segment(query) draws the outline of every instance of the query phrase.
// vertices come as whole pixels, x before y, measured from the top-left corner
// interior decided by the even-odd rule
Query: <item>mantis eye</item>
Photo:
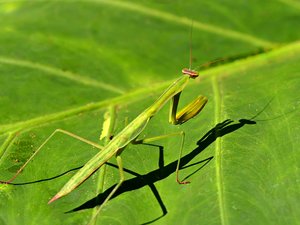
[[[186,75],[189,75],[191,79],[192,78],[195,78],[199,76],[199,73],[197,71],[185,68],[183,70],[182,68],[182,73]]]

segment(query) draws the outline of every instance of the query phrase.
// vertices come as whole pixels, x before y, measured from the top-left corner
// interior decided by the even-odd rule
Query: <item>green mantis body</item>
[[[102,204],[98,210],[99,213],[103,206],[110,199],[120,186],[124,179],[122,164],[120,155],[124,148],[131,142],[135,142],[137,138],[145,128],[150,119],[171,99],[171,105],[169,118],[169,122],[175,125],[184,123],[198,114],[206,104],[207,98],[203,96],[199,96],[178,113],[177,112],[177,108],[180,96],[181,93],[191,78],[196,78],[199,74],[195,71],[187,69],[182,69],[183,75],[170,85],[156,101],[149,107],[145,110],[130,123],[119,133],[104,147],[64,130],[58,129],[51,134],[24,165],[19,170],[13,178],[5,182],[0,180],[0,183],[10,183],[24,168],[28,163],[48,141],[56,132],[61,132],[80,140],[95,147],[100,149],[99,153],[97,154],[84,165],[63,187],[48,203],[50,203],[70,193],[87,179],[98,169],[110,159],[114,156],[116,156],[120,174],[120,180],[109,195]],[[178,173],[182,148],[181,147],[180,155],[177,163],[176,178],[178,183],[188,183],[179,181],[178,177]]]
[[[49,202],[50,203],[71,192],[82,183],[111,158],[115,155],[119,155],[123,148],[127,146],[130,142],[134,141],[145,128],[150,119],[171,99],[173,98],[173,104],[171,105],[170,116],[170,122],[173,124],[181,124],[198,114],[207,102],[207,97],[200,96],[185,108],[176,116],[176,114],[179,96],[184,88],[187,84],[190,78],[195,78],[188,74],[184,74],[172,84],[169,87],[154,103],[144,111],[129,124],[118,134],[97,154],[84,165],[64,186]]]

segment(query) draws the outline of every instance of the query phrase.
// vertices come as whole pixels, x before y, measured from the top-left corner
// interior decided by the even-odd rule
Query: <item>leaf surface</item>
[[[226,58],[223,63],[204,69],[196,80],[191,80],[182,95],[180,107],[186,105],[198,95],[206,95],[209,100],[202,112],[195,118],[180,126],[173,126],[168,123],[168,107],[164,107],[149,123],[139,138],[151,137],[184,131],[185,139],[180,178],[191,181],[189,185],[178,185],[175,181],[175,173],[180,145],[180,137],[170,137],[152,143],[163,147],[162,155],[158,146],[142,145],[129,145],[122,153],[126,179],[118,193],[105,205],[94,224],[297,224],[299,220],[299,167],[300,157],[297,151],[299,145],[300,63],[300,32],[297,28],[300,17],[300,5],[295,1],[197,1],[142,1],[90,0],[81,1],[2,1],[0,5],[0,180],[6,180],[13,176],[16,172],[55,129],[61,128],[98,143],[103,125],[105,113],[112,107],[116,107],[115,130],[116,134],[156,99],[180,74],[181,69],[189,66],[189,40],[191,24],[193,24],[192,48],[193,52],[193,67],[197,68],[205,62],[220,58]],[[95,213],[99,205],[119,180],[115,159],[111,160],[104,175],[98,172],[67,196],[49,205],[47,203],[82,165],[97,153],[98,149],[62,134],[56,134],[43,148],[11,185],[0,184],[0,224],[87,224]]]

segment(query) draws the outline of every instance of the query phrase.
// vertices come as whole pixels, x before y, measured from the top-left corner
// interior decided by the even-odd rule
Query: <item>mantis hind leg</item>
[[[51,133],[49,137],[45,140],[35,152],[23,165],[16,173],[13,177],[6,181],[0,181],[0,183],[8,184],[12,182],[16,179],[16,178],[24,169],[27,165],[40,151],[53,136],[58,133],[62,133],[66,135],[71,137],[88,144],[92,146],[101,150],[104,148],[98,144],[86,139],[68,131],[61,129],[56,129],[55,131]]]

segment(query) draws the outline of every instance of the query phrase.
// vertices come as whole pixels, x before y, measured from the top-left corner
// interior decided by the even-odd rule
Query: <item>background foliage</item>
[[[180,75],[180,69],[189,65],[189,30],[193,22],[193,68],[218,58],[226,58],[224,62],[203,71],[200,79],[190,83],[182,95],[185,104],[201,93],[209,98],[208,104],[198,117],[179,127],[172,127],[167,123],[168,107],[164,108],[151,122],[141,137],[148,137],[185,130],[186,136],[181,177],[191,181],[191,185],[178,185],[175,181],[175,167],[179,145],[178,137],[161,140],[155,144],[163,146],[164,165],[159,167],[159,149],[152,146],[129,146],[122,154],[125,168],[139,175],[126,174],[126,181],[117,196],[108,203],[95,224],[282,224],[299,224],[300,207],[299,202],[299,131],[300,45],[299,38],[300,4],[294,0],[240,1],[221,0],[205,1],[161,0],[147,0],[27,1],[0,1],[0,180],[9,179],[47,137],[57,128],[65,129],[97,142],[101,131],[104,113],[112,106],[117,106],[116,133],[124,127],[126,120],[130,121],[155,100],[167,85]],[[80,167],[98,151],[69,137],[56,135],[15,181],[15,185],[0,185],[0,224],[87,224],[99,203],[118,179],[118,170],[109,166],[104,178],[97,173],[69,195],[50,205],[48,201],[76,171],[66,172]],[[99,195],[103,178],[104,184],[104,193]]]

